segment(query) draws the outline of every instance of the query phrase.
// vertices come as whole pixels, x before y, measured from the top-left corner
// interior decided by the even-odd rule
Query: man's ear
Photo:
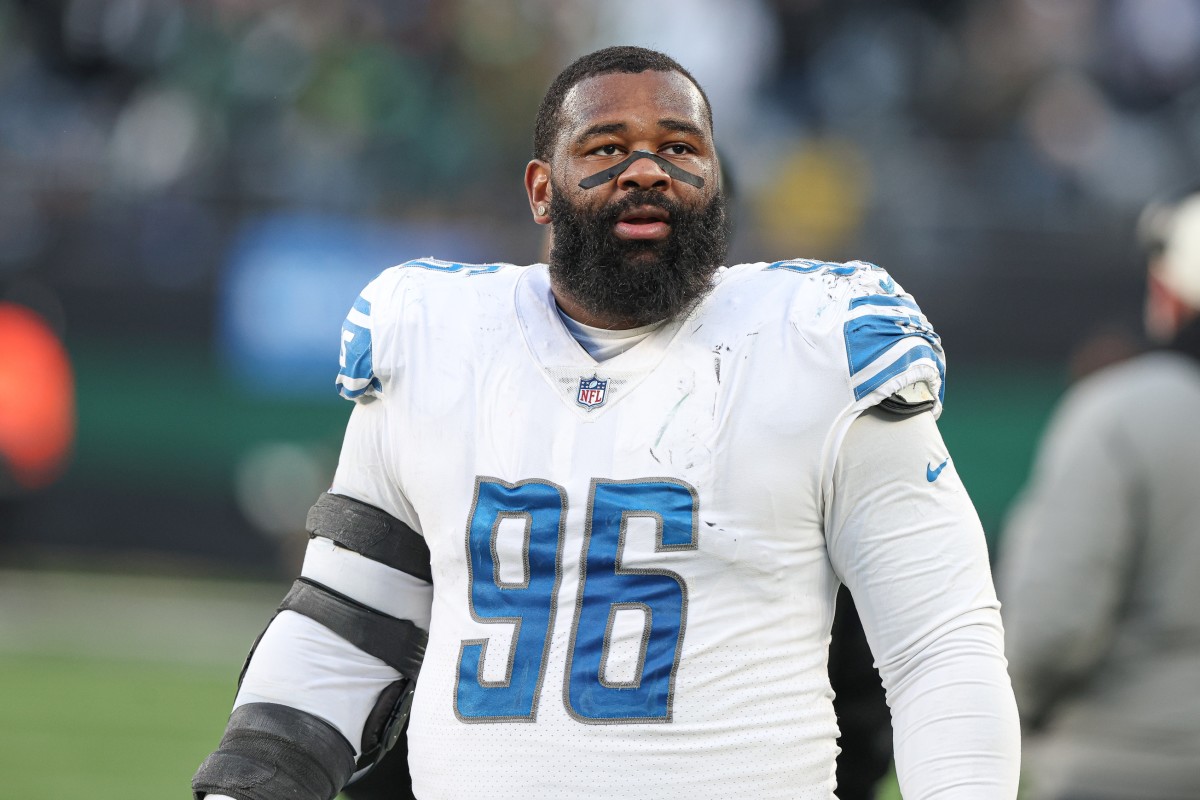
[[[525,186],[533,218],[537,224],[544,225],[550,223],[550,203],[551,197],[550,166],[547,162],[534,159],[527,164],[525,175]]]

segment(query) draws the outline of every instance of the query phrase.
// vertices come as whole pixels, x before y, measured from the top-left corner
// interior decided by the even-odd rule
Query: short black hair
[[[707,122],[711,130],[713,121],[711,105],[705,92],[693,75],[676,61],[663,53],[646,48],[631,46],[613,46],[584,55],[569,65],[554,79],[543,98],[536,117],[533,144],[533,158],[548,161],[556,141],[560,124],[559,116],[565,96],[576,85],[587,78],[614,73],[626,73],[635,74],[647,71],[676,72],[688,79],[699,91],[704,101]]]

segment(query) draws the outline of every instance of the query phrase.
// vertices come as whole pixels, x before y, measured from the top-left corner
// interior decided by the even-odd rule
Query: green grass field
[[[234,696],[236,677],[246,650],[286,587],[139,577],[59,573],[0,572],[0,774],[3,778],[3,797],[15,800],[157,800],[188,797],[190,776],[219,738]]]
[[[5,795],[16,800],[60,800],[64,798],[116,799],[187,797],[188,778],[219,737],[232,696],[230,675],[224,670],[173,665],[32,656],[7,656],[0,658],[0,681],[5,699],[0,710],[0,774],[4,775]]]
[[[160,800],[189,797],[190,776],[219,739],[234,696],[236,678],[246,650],[285,591],[285,586],[67,573],[0,572],[0,795],[6,800]],[[879,800],[900,800],[894,784],[882,788]]]

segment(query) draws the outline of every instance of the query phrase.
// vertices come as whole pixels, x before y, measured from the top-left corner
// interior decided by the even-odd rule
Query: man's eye
[[[611,144],[606,144],[597,148],[592,152],[595,154],[607,156],[615,155],[619,153],[619,149],[617,145]]]
[[[662,148],[663,151],[671,155],[684,155],[693,152],[692,148],[686,144],[678,143],[673,143]]]

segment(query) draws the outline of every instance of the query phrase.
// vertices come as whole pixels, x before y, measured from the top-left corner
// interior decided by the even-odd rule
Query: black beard
[[[706,205],[695,209],[665,197],[657,190],[635,190],[619,201],[591,213],[572,204],[560,187],[554,187],[549,208],[553,222],[553,242],[548,263],[552,281],[588,312],[597,317],[635,327],[685,315],[696,307],[712,289],[715,271],[724,261],[727,253],[729,233],[725,199],[720,192]],[[623,212],[642,206],[656,206],[670,213],[670,233],[661,241],[621,240],[613,230]]]

